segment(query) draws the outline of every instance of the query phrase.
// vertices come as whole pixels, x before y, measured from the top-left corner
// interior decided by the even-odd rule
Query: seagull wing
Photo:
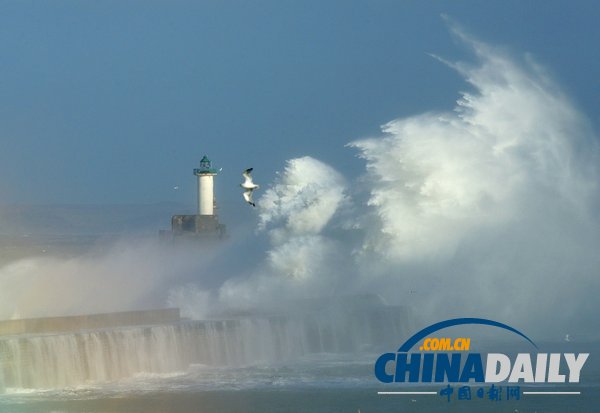
[[[256,206],[255,205],[252,199],[252,195],[253,191],[250,189],[243,192],[243,196],[246,202],[254,206]]]
[[[250,173],[252,172],[253,168],[247,168],[242,174],[242,175],[245,179],[243,186],[253,185],[253,181],[251,176]]]

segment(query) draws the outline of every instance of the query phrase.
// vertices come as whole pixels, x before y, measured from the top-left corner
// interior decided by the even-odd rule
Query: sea
[[[500,397],[490,397],[490,386],[471,385],[468,392],[461,386],[452,386],[450,398],[446,395],[449,384],[422,386],[397,383],[384,384],[375,379],[373,367],[379,353],[362,352],[342,353],[316,353],[274,362],[261,362],[235,366],[213,366],[193,363],[183,370],[166,373],[139,373],[116,380],[80,384],[58,388],[5,388],[0,397],[0,413],[188,413],[211,412],[350,412],[354,413],[385,412],[538,412],[575,413],[600,412],[600,364],[596,355],[600,353],[600,343],[571,343],[544,343],[538,346],[550,352],[589,352],[590,356],[582,371],[580,383],[553,385],[526,385],[513,386],[510,396],[505,382],[495,386]],[[579,393],[566,395],[549,394],[529,395],[523,393],[531,391],[544,392],[566,391]],[[379,394],[399,391],[430,394]]]

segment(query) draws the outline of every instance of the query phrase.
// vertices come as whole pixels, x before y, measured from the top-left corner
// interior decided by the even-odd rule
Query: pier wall
[[[0,321],[0,336],[13,335],[64,332],[68,332],[124,326],[161,324],[175,322],[180,320],[180,313],[178,308],[146,310],[84,315],[10,320]]]

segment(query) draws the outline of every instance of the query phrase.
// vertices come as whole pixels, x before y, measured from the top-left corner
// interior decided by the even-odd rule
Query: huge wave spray
[[[290,298],[371,291],[382,295],[391,303],[411,304],[423,317],[435,320],[449,315],[490,317],[519,325],[542,337],[561,338],[567,330],[589,337],[594,334],[588,327],[598,309],[592,293],[598,288],[598,187],[598,141],[589,124],[552,79],[530,56],[520,60],[474,39],[455,27],[452,33],[474,51],[473,63],[451,63],[435,57],[462,75],[470,88],[461,94],[453,111],[429,113],[394,120],[381,127],[384,135],[355,141],[349,144],[367,166],[363,176],[351,183],[332,167],[310,157],[292,159],[261,199],[259,227],[267,232],[272,243],[265,263],[251,275],[228,280],[207,296],[213,306],[278,305]]]

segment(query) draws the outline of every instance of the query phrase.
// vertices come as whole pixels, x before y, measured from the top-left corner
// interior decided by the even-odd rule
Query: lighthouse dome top
[[[216,174],[217,172],[215,168],[214,170],[211,166],[211,162],[205,154],[202,159],[200,161],[200,168],[198,168],[194,169],[194,173],[195,175],[208,174]]]

